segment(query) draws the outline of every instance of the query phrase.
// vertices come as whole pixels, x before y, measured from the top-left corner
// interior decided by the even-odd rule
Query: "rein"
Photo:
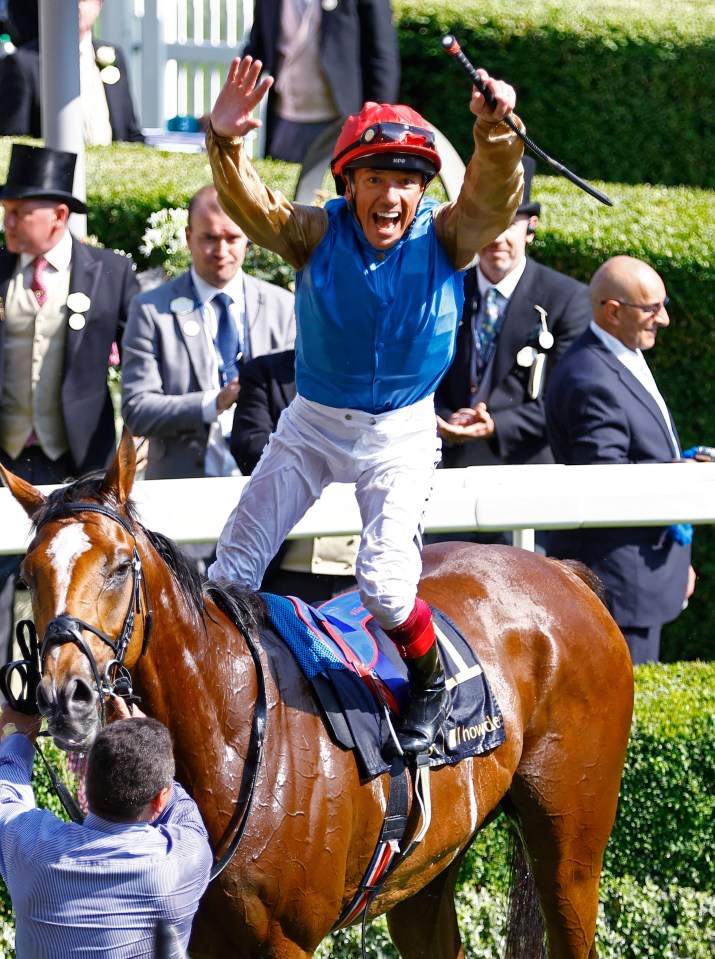
[[[28,627],[30,640],[25,659],[9,665],[0,670],[0,686],[13,707],[28,711],[38,683],[43,672],[46,655],[52,646],[72,642],[79,648],[90,664],[100,702],[102,725],[106,725],[106,699],[117,694],[129,702],[138,700],[133,694],[131,676],[124,662],[134,629],[136,616],[141,610],[143,596],[146,613],[143,642],[140,657],[147,653],[153,622],[153,616],[146,579],[136,545],[136,536],[129,522],[117,512],[102,504],[90,502],[60,505],[47,512],[36,526],[37,531],[49,521],[87,512],[104,515],[123,527],[133,539],[132,560],[133,586],[128,608],[116,640],[98,628],[76,617],[61,615],[49,622],[41,644],[37,641],[34,622],[27,620],[18,625],[18,639],[21,629]],[[251,761],[251,773],[240,821],[224,853],[215,862],[210,873],[210,881],[218,876],[230,862],[244,834],[255,793],[264,752],[267,717],[267,702],[264,672],[256,644],[248,631],[242,631],[253,660],[256,674],[257,692],[246,765]],[[80,823],[84,817],[70,793],[51,768],[37,744],[36,748],[48,770],[61,802],[72,820]],[[90,648],[82,635],[83,630],[92,633],[113,650],[114,657],[108,664],[102,676]],[[23,703],[10,693],[10,671],[17,670],[23,681]]]

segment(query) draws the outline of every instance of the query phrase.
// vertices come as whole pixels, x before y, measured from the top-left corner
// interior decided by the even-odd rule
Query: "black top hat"
[[[72,192],[76,158],[76,154],[68,152],[13,143],[6,183],[0,189],[0,200],[41,199],[50,199],[65,203],[74,213],[87,213],[87,208],[84,202],[73,196]]]
[[[531,181],[536,169],[536,162],[531,156],[522,156],[522,163],[524,170],[524,189],[522,201],[517,210],[517,215],[536,216],[540,214],[541,207],[539,202],[531,202],[530,197]]]

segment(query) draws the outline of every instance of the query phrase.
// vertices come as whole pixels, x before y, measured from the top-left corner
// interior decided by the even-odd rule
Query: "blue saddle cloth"
[[[361,603],[357,589],[312,607],[295,597],[263,593],[273,627],[291,649],[313,690],[334,740],[345,748],[354,749],[362,776],[370,777],[382,774],[391,767],[383,753],[390,737],[387,712],[396,724],[409,698],[408,673],[394,645]],[[492,751],[506,740],[501,712],[476,655],[452,621],[439,610],[432,609],[441,657],[452,698],[452,713],[440,732],[430,757],[430,766],[456,763],[462,759]]]

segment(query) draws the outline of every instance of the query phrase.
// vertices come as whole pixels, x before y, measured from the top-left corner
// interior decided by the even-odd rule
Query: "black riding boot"
[[[427,652],[419,657],[404,660],[409,672],[410,702],[397,730],[398,739],[404,752],[415,754],[429,750],[434,742],[439,730],[451,711],[451,698],[446,686],[445,678],[436,641]]]

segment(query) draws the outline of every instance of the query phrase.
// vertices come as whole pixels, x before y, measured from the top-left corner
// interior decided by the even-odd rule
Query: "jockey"
[[[262,64],[247,57],[235,60],[213,110],[207,140],[215,184],[224,209],[254,241],[277,252],[296,269],[296,398],[281,415],[278,426],[220,537],[210,577],[258,590],[267,565],[288,533],[330,482],[354,482],[363,526],[356,571],[361,600],[395,644],[408,669],[411,699],[397,731],[403,752],[415,754],[430,748],[450,708],[429,606],[417,596],[424,513],[441,453],[432,394],[452,360],[463,301],[462,273],[480,250],[512,222],[522,194],[521,142],[501,119],[514,108],[514,89],[479,72],[497,100],[493,110],[475,88],[472,94],[475,150],[458,200],[441,204],[423,194],[441,165],[433,134],[421,116],[407,106],[366,103],[359,114],[347,118],[337,142],[331,167],[340,197],[321,207],[295,204],[262,182],[243,149],[243,137],[260,123],[250,115],[272,84],[271,76],[259,80]]]

